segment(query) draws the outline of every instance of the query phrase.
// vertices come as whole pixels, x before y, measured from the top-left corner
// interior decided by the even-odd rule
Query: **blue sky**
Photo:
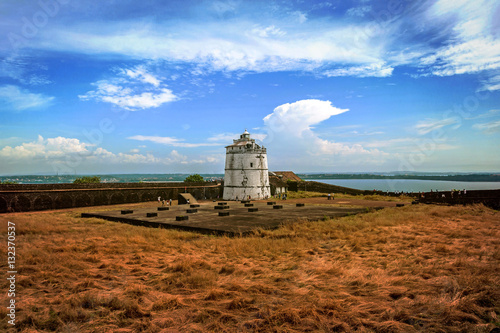
[[[3,0],[0,7],[0,174],[111,173],[223,173],[226,146],[246,129],[268,150],[269,169],[315,172],[450,171],[458,172],[500,171],[500,2],[483,0],[392,1],[100,1],[50,0],[33,1]]]

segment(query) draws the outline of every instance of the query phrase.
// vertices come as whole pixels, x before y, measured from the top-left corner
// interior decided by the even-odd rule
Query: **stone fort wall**
[[[0,185],[0,213],[32,211],[93,206],[156,201],[158,197],[176,200],[179,193],[189,192],[197,199],[215,199],[222,196],[222,185],[215,183],[189,183],[179,182],[177,183],[111,183],[89,184],[24,184]]]

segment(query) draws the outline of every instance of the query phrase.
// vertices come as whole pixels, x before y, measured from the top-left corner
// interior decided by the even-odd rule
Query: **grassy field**
[[[411,205],[332,220],[291,224],[273,231],[260,231],[249,237],[237,238],[215,237],[180,231],[153,229],[78,217],[83,210],[0,215],[2,239],[6,239],[7,221],[16,222],[17,272],[16,290],[17,302],[16,331],[107,332],[344,332],[489,332],[500,324],[500,213],[481,206],[456,207],[423,205]],[[1,332],[7,330],[7,280],[2,278]],[[6,245],[1,248],[1,269],[6,273]]]

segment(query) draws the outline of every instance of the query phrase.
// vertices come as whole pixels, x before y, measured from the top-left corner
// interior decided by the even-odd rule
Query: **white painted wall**
[[[242,200],[250,198],[252,199],[264,199],[270,197],[270,189],[268,173],[267,155],[265,148],[253,148],[256,146],[252,144],[252,148],[233,146],[226,147],[226,157],[223,200]]]

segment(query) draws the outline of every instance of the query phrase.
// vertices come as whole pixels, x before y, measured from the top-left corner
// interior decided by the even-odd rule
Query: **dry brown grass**
[[[273,231],[262,230],[243,238],[214,237],[181,231],[152,229],[77,217],[83,209],[61,212],[1,215],[2,235],[6,235],[6,220],[17,224],[18,292],[17,330],[24,332],[45,331],[78,332],[208,332],[332,332],[489,332],[500,324],[500,213],[481,206],[453,207],[415,205],[401,208],[391,208],[341,219],[291,224]],[[7,329],[5,306],[1,306],[1,330]],[[3,291],[8,287],[4,278],[0,284]],[[3,245],[0,252],[6,258],[6,249]],[[4,259],[0,269],[7,271]]]

